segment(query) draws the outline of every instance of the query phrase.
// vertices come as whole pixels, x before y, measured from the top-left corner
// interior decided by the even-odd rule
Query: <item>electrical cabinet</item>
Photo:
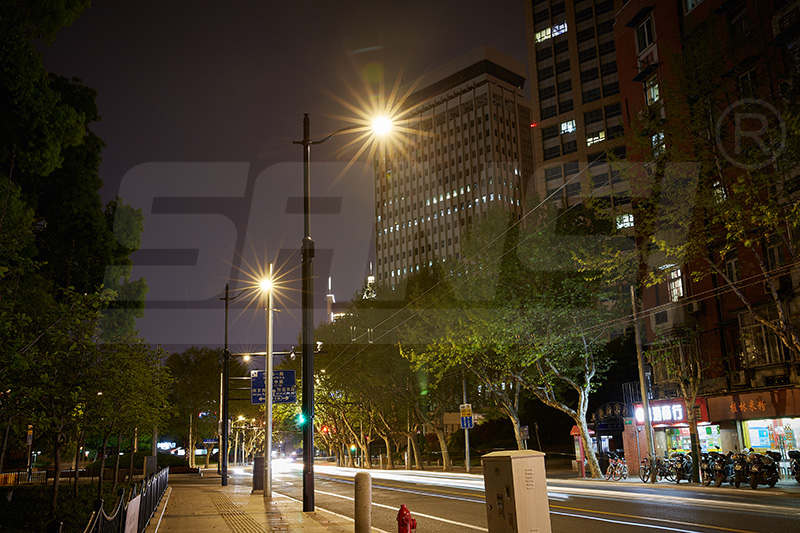
[[[523,450],[491,452],[482,457],[488,525],[489,533],[551,533],[551,528],[544,462],[545,454],[537,451]]]

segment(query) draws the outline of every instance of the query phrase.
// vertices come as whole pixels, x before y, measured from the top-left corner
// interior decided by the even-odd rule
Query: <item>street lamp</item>
[[[387,117],[380,117],[372,122],[371,127],[362,125],[350,126],[339,130],[318,141],[310,140],[310,121],[309,114],[305,112],[303,120],[303,139],[292,143],[302,145],[304,174],[303,184],[304,198],[304,236],[301,246],[301,270],[302,282],[301,286],[302,346],[302,416],[304,422],[302,426],[303,440],[303,512],[314,512],[314,475],[313,471],[314,451],[313,435],[314,421],[314,356],[313,330],[314,326],[313,285],[313,259],[315,251],[315,245],[310,235],[310,146],[323,143],[341,133],[372,130],[375,135],[385,135],[391,128],[391,120]]]
[[[228,453],[229,431],[228,423],[229,413],[229,385],[230,353],[228,349],[228,326],[229,302],[237,298],[254,287],[246,287],[234,295],[230,295],[229,284],[225,284],[225,295],[219,299],[225,301],[224,330],[224,340],[223,363],[221,401],[221,441],[220,449],[221,473],[221,486],[227,486],[228,482]],[[272,288],[272,264],[270,264],[269,277],[269,287]],[[272,304],[272,292],[270,289],[269,294],[269,307],[271,310]],[[265,280],[260,281],[261,290],[264,290]],[[269,340],[270,332],[268,332],[268,342],[271,350],[271,343]]]
[[[266,348],[265,352],[266,358],[266,369],[265,380],[266,384],[265,417],[264,464],[264,498],[272,498],[272,418],[273,396],[273,281],[273,263],[269,264],[269,276],[260,282],[261,291],[267,293],[267,304],[266,311],[267,319]]]

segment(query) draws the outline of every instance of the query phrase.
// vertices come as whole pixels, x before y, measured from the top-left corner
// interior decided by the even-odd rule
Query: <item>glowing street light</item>
[[[387,134],[392,130],[393,126],[391,119],[388,116],[382,115],[375,118],[372,123],[372,129],[375,134],[382,137]]]
[[[303,119],[303,139],[292,143],[302,145],[304,172],[303,188],[304,194],[304,236],[301,246],[302,253],[301,266],[302,284],[301,288],[302,346],[302,405],[301,409],[303,442],[303,512],[314,512],[314,434],[314,344],[313,340],[314,318],[313,259],[315,252],[315,244],[310,235],[310,204],[311,200],[310,181],[310,149],[312,145],[322,144],[334,136],[344,133],[371,132],[375,136],[385,135],[391,130],[392,122],[387,116],[381,116],[371,121],[371,126],[359,125],[345,127],[317,141],[310,139],[310,118],[307,112]]]
[[[230,353],[228,349],[228,324],[229,302],[237,298],[247,291],[257,287],[248,287],[235,294],[230,294],[229,286],[226,282],[224,296],[219,299],[225,301],[223,369],[221,393],[221,414],[220,418],[221,426],[220,464],[221,486],[228,486],[228,453],[229,431],[228,423],[229,413],[229,381]],[[273,287],[272,264],[270,264],[269,277],[260,280],[258,287],[262,292],[269,295],[268,309],[272,308],[272,292]],[[271,350],[271,331],[268,331],[268,350]],[[271,357],[267,357],[271,368]],[[271,378],[268,384],[271,390]],[[249,361],[249,354],[244,358]],[[272,321],[270,315],[268,322]]]

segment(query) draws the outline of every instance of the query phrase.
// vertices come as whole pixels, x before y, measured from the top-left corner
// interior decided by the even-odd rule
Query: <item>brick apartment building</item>
[[[774,202],[779,209],[795,203],[800,189],[800,168],[784,163],[796,155],[769,144],[779,160],[735,159],[740,135],[755,139],[761,124],[781,126],[781,110],[798,101],[800,62],[800,0],[630,0],[617,12],[614,33],[623,124],[628,161],[639,166],[638,179],[654,181],[670,175],[660,166],[665,158],[699,169],[684,191],[685,213],[692,223],[686,242],[700,228],[705,231],[704,257],[696,251],[675,259],[648,240],[644,211],[652,207],[634,192],[632,198],[637,240],[642,253],[642,273],[655,272],[657,283],[647,284],[641,294],[651,366],[651,417],[655,430],[657,454],[673,449],[689,451],[690,439],[684,395],[677,380],[686,379],[692,365],[701,370],[696,411],[701,449],[719,446],[725,451],[752,447],[760,452],[771,449],[783,452],[800,446],[800,350],[790,349],[766,323],[783,323],[789,339],[800,326],[800,270],[798,266],[798,228],[788,227],[785,219],[753,226],[736,238],[727,237],[717,219],[702,216],[747,198]],[[637,464],[646,447],[639,415],[626,429],[624,440],[628,464]],[[671,360],[683,363],[683,374],[666,362]]]

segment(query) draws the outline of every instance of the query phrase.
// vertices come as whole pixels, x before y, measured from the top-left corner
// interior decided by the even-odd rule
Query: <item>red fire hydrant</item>
[[[411,514],[409,510],[405,505],[401,505],[397,515],[398,529],[398,533],[411,533],[412,529],[416,531],[417,524],[415,519],[411,517]]]

